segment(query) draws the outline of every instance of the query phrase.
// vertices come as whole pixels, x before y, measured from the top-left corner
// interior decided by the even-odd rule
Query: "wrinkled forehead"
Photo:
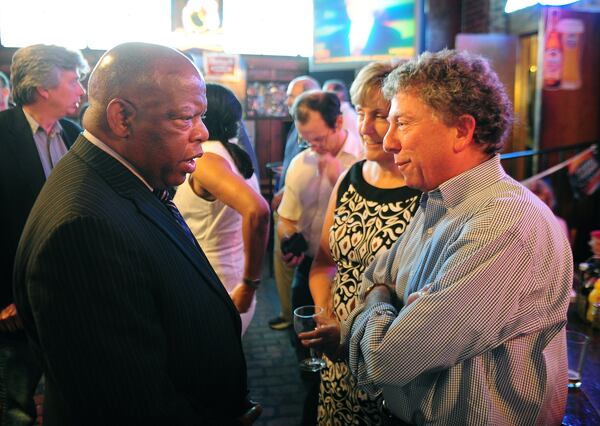
[[[166,101],[175,97],[180,98],[188,96],[193,97],[203,97],[205,103],[206,91],[206,86],[203,78],[197,70],[195,68],[186,70],[165,70],[158,69],[144,81],[139,81],[135,88],[136,96],[150,98],[162,102]]]

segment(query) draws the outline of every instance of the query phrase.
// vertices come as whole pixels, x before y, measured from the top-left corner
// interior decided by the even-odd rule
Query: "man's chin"
[[[176,178],[170,179],[168,184],[167,187],[177,187],[185,182],[186,176],[187,175],[181,175],[183,176],[179,176]]]

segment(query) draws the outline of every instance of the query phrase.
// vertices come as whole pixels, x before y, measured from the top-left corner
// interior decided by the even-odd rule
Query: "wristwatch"
[[[257,290],[259,287],[261,282],[261,278],[255,279],[243,278],[243,283],[255,290]]]

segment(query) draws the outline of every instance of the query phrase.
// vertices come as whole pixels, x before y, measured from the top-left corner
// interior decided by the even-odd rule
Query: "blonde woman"
[[[352,101],[356,108],[359,128],[364,147],[365,159],[354,164],[338,181],[330,199],[324,223],[320,246],[311,269],[309,285],[315,304],[328,307],[330,314],[343,321],[355,307],[357,286],[365,269],[377,254],[388,249],[404,231],[417,208],[420,192],[407,187],[394,161],[393,154],[383,151],[383,138],[389,126],[387,120],[390,104],[382,95],[381,86],[384,79],[394,68],[389,62],[374,62],[364,67],[357,76],[350,89]],[[377,401],[369,399],[365,393],[357,388],[355,379],[351,376],[347,363],[343,360],[333,360],[326,358],[326,368],[322,369],[318,413],[318,425],[350,424],[355,425],[381,424],[382,420]]]

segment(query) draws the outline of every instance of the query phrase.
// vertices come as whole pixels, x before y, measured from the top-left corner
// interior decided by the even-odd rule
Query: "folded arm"
[[[563,289],[568,287],[568,271],[561,270],[560,285],[548,291],[556,293],[544,300],[545,286],[557,280],[548,272],[541,280],[538,256],[523,241],[521,237],[510,230],[500,230],[495,234],[489,232],[489,220],[479,220],[475,219],[453,242],[445,244],[445,252],[436,252],[444,258],[440,268],[431,281],[420,283],[419,290],[431,283],[430,288],[419,298],[398,313],[391,305],[384,303],[375,304],[363,310],[353,321],[350,345],[350,365],[362,385],[375,394],[377,387],[386,384],[404,386],[423,373],[447,369],[460,362],[477,356],[525,332],[534,332],[564,320]],[[395,277],[400,254],[393,250],[365,274],[366,281],[389,283],[390,273]],[[418,268],[436,259],[420,259],[412,268]]]

